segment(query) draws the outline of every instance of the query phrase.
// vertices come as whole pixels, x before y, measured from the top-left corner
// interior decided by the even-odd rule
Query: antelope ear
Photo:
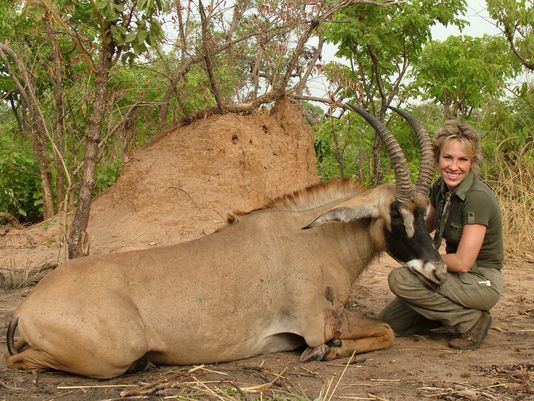
[[[364,218],[374,218],[378,217],[378,208],[371,206],[354,207],[342,206],[330,210],[322,214],[302,229],[308,229],[318,225],[333,221],[339,221],[337,222],[347,223]]]

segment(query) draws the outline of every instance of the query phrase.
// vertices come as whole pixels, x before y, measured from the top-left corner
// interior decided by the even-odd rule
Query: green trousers
[[[441,326],[450,327],[455,333],[462,333],[472,328],[479,318],[482,311],[488,311],[497,303],[503,288],[502,274],[499,270],[474,268],[468,273],[448,273],[446,281],[438,287],[432,285],[422,277],[405,267],[401,267],[391,271],[388,278],[389,287],[397,297],[380,312],[379,319],[389,324],[398,336],[407,336]]]

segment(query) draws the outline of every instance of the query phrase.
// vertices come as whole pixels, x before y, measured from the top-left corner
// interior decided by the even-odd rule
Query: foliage
[[[48,177],[56,177],[55,187],[47,193],[62,197],[53,201],[58,205],[64,200],[65,183],[62,177],[67,174],[70,184],[69,190],[77,194],[83,184],[81,170],[88,144],[94,143],[96,136],[87,141],[91,124],[96,128],[98,141],[101,131],[110,135],[99,144],[99,150],[106,151],[106,144],[119,145],[107,153],[116,159],[110,161],[111,168],[102,168],[103,176],[96,180],[101,190],[115,179],[123,153],[125,140],[133,142],[136,138],[135,115],[139,114],[139,107],[146,107],[158,99],[153,92],[141,95],[135,73],[131,73],[131,80],[112,80],[115,72],[123,78],[132,67],[118,63],[119,59],[131,62],[150,47],[155,49],[163,34],[157,16],[167,2],[163,0],[136,1],[99,0],[93,3],[68,0],[46,1],[35,0],[31,1],[17,1],[9,7],[3,2],[0,6],[0,14],[3,18],[0,24],[0,33],[5,39],[0,61],[0,95],[8,101],[19,125],[2,126],[7,135],[17,135],[33,147],[34,156],[27,156],[38,161],[43,188]],[[105,59],[100,49],[110,48],[112,58],[110,67],[103,67],[99,64]],[[123,134],[126,130],[133,138],[112,138],[115,133]],[[102,116],[95,107],[99,102],[107,105]],[[25,195],[15,186],[13,197],[23,199]],[[31,214],[33,222],[41,216],[38,207]],[[97,95],[99,80],[101,88],[110,89],[107,93]],[[34,94],[23,91],[30,86],[34,86]],[[156,124],[143,124],[146,131]],[[39,126],[36,119],[43,119]],[[48,174],[43,167],[51,169]],[[25,85],[16,85],[17,80]],[[109,73],[113,65],[118,66]]]
[[[14,115],[21,123],[17,126],[0,124],[11,135],[23,135],[28,142],[30,127],[35,126],[35,117],[41,115],[43,123],[36,132],[46,148],[42,152],[32,149],[41,169],[50,168],[40,177],[56,177],[49,193],[57,197],[68,183],[62,181],[62,170],[66,170],[72,200],[81,195],[84,183],[97,186],[89,191],[94,194],[111,185],[119,172],[122,158],[135,147],[144,143],[160,129],[216,105],[215,91],[228,103],[244,101],[246,105],[275,87],[277,97],[282,94],[291,75],[286,69],[295,67],[304,72],[311,53],[292,55],[293,40],[312,25],[305,19],[318,9],[302,1],[267,2],[263,1],[239,2],[229,7],[223,4],[212,4],[207,11],[207,33],[202,31],[196,3],[188,1],[162,0],[96,0],[91,2],[68,0],[16,0],[10,4],[0,2],[0,33],[9,49],[19,56],[35,88],[35,106],[33,110],[16,83],[25,70],[12,68],[15,64],[10,54],[0,59],[0,96],[8,101]],[[203,57],[204,48],[209,53],[213,76],[208,75],[207,57]],[[94,176],[84,168],[101,163]],[[65,197],[61,194],[61,199],[54,199],[52,205],[59,205]],[[96,163],[86,161],[86,154],[91,154]],[[104,65],[107,56],[111,58],[111,65]],[[161,29],[167,23],[173,24],[167,29]],[[266,95],[267,102],[275,99]]]
[[[321,107],[310,103],[303,103],[302,106],[306,113],[310,115],[313,120],[318,121],[322,120],[323,117],[325,112],[324,111]]]
[[[463,21],[456,16],[465,12],[465,0],[432,1],[428,0],[414,0],[400,3],[387,7],[378,7],[367,4],[356,5],[342,10],[328,26],[326,33],[326,39],[338,46],[337,56],[350,60],[350,67],[336,68],[336,75],[330,74],[331,79],[336,78],[344,82],[352,82],[352,86],[345,86],[345,96],[360,98],[372,109],[375,99],[381,99],[382,107],[387,106],[395,95],[402,101],[410,96],[409,86],[402,82],[408,67],[418,59],[423,46],[431,37],[431,27],[436,24],[463,26]]]
[[[21,222],[31,222],[35,221],[41,213],[42,199],[39,178],[39,172],[37,164],[31,153],[29,147],[20,139],[4,133],[0,138],[0,211],[7,212],[16,218]]]
[[[318,170],[322,180],[344,177],[351,177],[369,186],[373,185],[374,177],[372,158],[374,140],[375,136],[374,132],[362,118],[353,112],[341,118],[330,118],[324,121],[315,131],[315,149],[318,161]],[[405,153],[413,183],[416,181],[419,171],[419,145],[412,129],[403,118],[392,112],[387,115],[386,124]],[[441,112],[437,107],[430,105],[426,105],[407,110],[418,119],[427,127],[436,127],[442,119]],[[389,160],[384,150],[382,150],[381,157],[382,168],[386,171],[384,182],[395,182],[394,171],[389,167]]]
[[[419,88],[419,95],[426,100],[431,99],[443,105],[445,109],[445,118],[468,117],[474,109],[481,107],[487,99],[501,97],[504,93],[505,83],[519,72],[519,65],[511,60],[505,40],[499,37],[494,38],[487,36],[476,38],[465,36],[452,36],[443,41],[432,41],[425,46],[421,58],[417,61],[413,75]]]
[[[534,25],[534,4],[530,1],[522,0],[518,1],[514,0],[486,0],[488,11],[491,17],[497,22],[497,26],[501,28],[506,39],[508,40],[510,47],[515,55],[524,66],[530,70],[534,70],[534,37],[533,33]]]
[[[121,47],[123,54],[123,61],[132,61],[139,55],[148,51],[148,46],[157,46],[159,41],[163,38],[163,32],[159,22],[156,17],[158,13],[162,11],[163,7],[163,0],[140,0],[135,2],[108,0],[95,0],[96,17],[112,23],[111,32],[113,38],[117,45]]]
[[[354,115],[348,115],[342,118],[328,118],[316,129],[315,136],[315,149],[317,157],[319,174],[322,180],[326,180],[343,177],[350,177],[364,182],[371,183],[372,169],[372,164],[369,160],[369,155],[372,154],[372,146],[374,139],[374,132],[369,129],[369,127]]]
[[[485,161],[483,165],[482,173],[485,179],[497,194],[503,215],[503,227],[505,235],[505,246],[506,254],[510,257],[521,257],[532,250],[534,246],[534,236],[531,228],[534,223],[534,125],[534,88],[529,84],[523,96],[506,101],[498,100],[490,102],[483,112],[480,118],[480,128],[483,134],[483,144]]]
[[[30,269],[24,269],[20,270],[15,269],[11,270],[0,271],[0,289],[12,289],[23,288],[28,287],[35,284],[42,278],[42,274],[38,274],[34,272]]]
[[[531,151],[534,146],[533,140],[534,136],[534,109],[521,99],[517,99],[505,101],[501,100],[495,100],[487,104],[482,114],[481,123],[482,130],[485,134],[485,140],[488,145],[485,152],[492,157],[496,157],[496,153],[502,153],[512,162],[512,155],[517,154],[518,149],[530,149]],[[527,158],[529,153],[523,153],[523,158]],[[493,168],[489,164],[487,168]]]

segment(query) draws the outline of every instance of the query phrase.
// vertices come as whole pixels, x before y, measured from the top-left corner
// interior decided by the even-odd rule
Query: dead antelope
[[[300,360],[319,359],[328,360],[353,354],[386,348],[393,344],[394,335],[389,325],[363,318],[345,307],[353,282],[375,256],[386,250],[397,260],[435,283],[441,283],[446,277],[445,267],[425,228],[424,217],[433,167],[431,143],[425,130],[409,116],[399,111],[411,123],[420,139],[422,154],[421,172],[416,187],[412,186],[402,151],[392,135],[382,123],[361,109],[351,106],[366,118],[382,137],[395,169],[396,185],[383,185],[367,191],[349,181],[336,181],[318,185],[278,198],[264,208],[238,216],[217,232],[193,241],[165,247],[75,259],[59,267],[44,278],[15,312],[7,333],[8,350],[7,363],[10,368],[32,370],[55,369],[97,378],[111,378],[142,365],[146,361],[166,365],[186,365],[236,360],[264,353],[293,350],[307,346]],[[13,341],[17,329],[21,339]]]

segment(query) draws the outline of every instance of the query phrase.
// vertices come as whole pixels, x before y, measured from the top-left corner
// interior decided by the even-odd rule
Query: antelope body
[[[29,370],[56,369],[97,378],[115,377],[145,361],[168,365],[195,364],[236,360],[264,353],[293,350],[307,346],[300,360],[333,358],[390,347],[395,336],[388,325],[363,318],[345,308],[353,282],[373,258],[385,250],[402,263],[438,285],[445,279],[445,268],[425,228],[424,219],[427,198],[413,191],[403,198],[399,193],[399,186],[383,185],[368,191],[348,181],[334,181],[278,198],[265,208],[239,216],[222,229],[206,237],[172,246],[101,256],[93,256],[69,261],[45,277],[16,311],[8,329],[8,367]],[[14,343],[16,328],[22,338]],[[385,128],[372,119],[376,130]]]

